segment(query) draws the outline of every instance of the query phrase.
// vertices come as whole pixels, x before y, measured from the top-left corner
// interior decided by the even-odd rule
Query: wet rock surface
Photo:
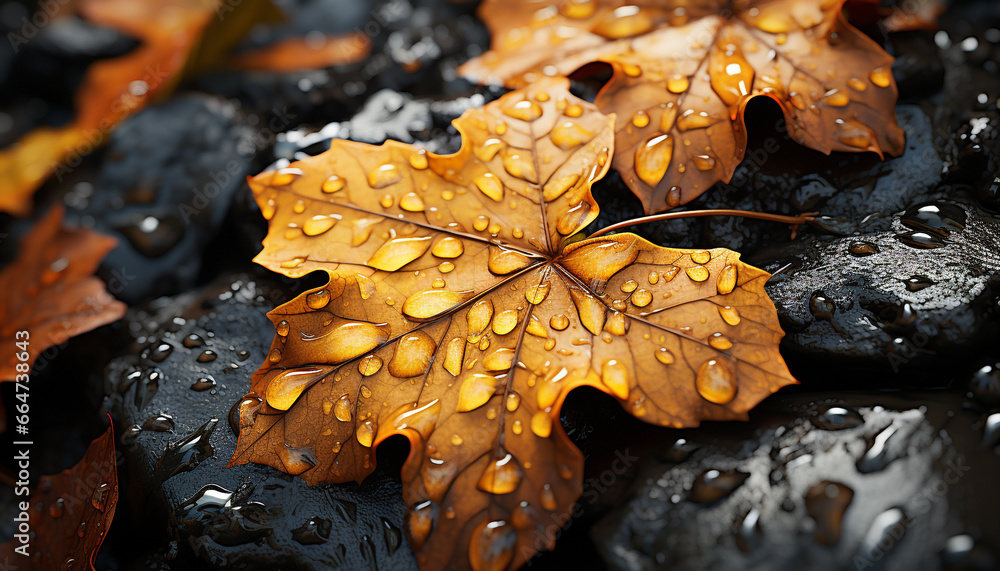
[[[113,411],[121,428],[120,445],[125,458],[127,496],[132,510],[157,538],[165,527],[176,542],[172,561],[163,554],[152,558],[175,569],[208,566],[256,569],[292,568],[297,569],[416,569],[414,557],[402,534],[403,507],[398,479],[388,470],[376,472],[361,484],[309,487],[301,480],[264,466],[246,465],[224,469],[237,444],[229,412],[249,389],[249,376],[268,349],[274,330],[264,313],[296,292],[278,283],[256,282],[246,276],[221,281],[204,290],[172,299],[164,298],[146,309],[131,311],[133,350],[111,362],[106,369],[106,407]],[[218,355],[210,362],[200,358],[208,350]],[[211,389],[196,387],[212,378]]]
[[[915,204],[893,219],[889,230],[836,238],[811,238],[780,249],[780,259],[760,264],[774,275],[765,287],[777,306],[786,334],[783,347],[815,357],[842,357],[879,365],[885,370],[918,369],[943,354],[955,355],[961,351],[970,352],[995,334],[996,273],[1000,270],[1000,220],[975,206],[941,200]]]
[[[152,296],[177,293],[195,285],[200,273],[204,250],[217,234],[235,195],[244,185],[255,150],[251,144],[255,131],[243,122],[232,104],[210,96],[190,94],[174,98],[163,104],[145,109],[123,123],[113,134],[100,169],[93,180],[77,182],[63,198],[69,207],[70,220],[119,238],[119,244],[103,262],[104,273],[115,294],[124,301],[135,302]]]
[[[455,96],[469,92],[469,82],[457,77],[455,69],[470,56],[479,54],[488,46],[489,38],[484,26],[473,15],[475,5],[438,0],[413,1],[409,0],[334,2],[327,0],[300,0],[283,4],[290,22],[250,36],[244,49],[263,46],[289,34],[312,34],[316,37],[358,33],[371,43],[371,54],[362,61],[321,70],[285,73],[273,72],[222,72],[201,78],[198,84],[201,89],[229,97],[238,97],[254,110],[265,112],[277,105],[283,105],[311,119],[349,115],[368,97],[385,88],[412,93],[416,95]]]
[[[993,512],[982,507],[1000,502],[1000,492],[988,483],[1000,468],[1000,455],[979,443],[983,432],[980,412],[956,395],[937,391],[904,395],[843,393],[825,398],[793,393],[776,396],[751,413],[751,424],[735,431],[727,424],[677,432],[677,441],[645,456],[638,467],[627,503],[611,512],[592,528],[591,535],[610,567],[629,570],[656,569],[996,569],[999,561],[995,547],[1000,539]]]

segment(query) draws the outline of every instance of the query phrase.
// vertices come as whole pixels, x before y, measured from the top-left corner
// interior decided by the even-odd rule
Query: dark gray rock
[[[230,409],[249,389],[249,376],[266,354],[274,332],[265,312],[292,297],[298,289],[259,284],[245,277],[234,277],[203,291],[154,302],[148,309],[131,311],[128,322],[136,343],[131,353],[113,360],[106,370],[107,407],[114,410],[121,429],[129,504],[144,522],[167,529],[180,548],[173,568],[189,568],[196,563],[244,569],[316,569],[343,568],[416,569],[415,559],[401,531],[404,511],[399,481],[380,469],[360,484],[309,487],[301,480],[260,464],[224,468],[235,450],[236,436],[229,422]],[[209,350],[216,354],[215,360],[198,359]]]
[[[960,398],[952,393],[916,393],[906,396],[841,393],[832,399],[781,393],[753,411],[750,425],[718,424],[682,431],[677,443],[643,456],[629,500],[594,526],[590,533],[610,568],[633,570],[670,569],[816,569],[930,570],[959,568],[996,569],[1000,529],[995,524],[1000,492],[987,482],[1000,468],[1000,455],[980,446],[980,415],[964,409]],[[986,566],[968,568],[973,548]],[[714,483],[709,495],[704,489]]]
[[[443,154],[456,151],[461,145],[461,137],[450,123],[466,110],[481,107],[498,96],[500,91],[493,89],[483,89],[481,93],[441,100],[415,99],[410,95],[386,89],[375,94],[365,102],[361,110],[346,121],[329,123],[318,129],[304,127],[277,134],[274,154],[282,167],[289,162],[326,151],[334,139],[343,139],[376,145],[392,140],[414,144],[434,152]]]
[[[941,201],[914,205],[893,219],[887,230],[834,239],[801,241],[781,249],[779,260],[759,264],[774,274],[766,288],[774,301],[787,334],[782,347],[814,357],[835,357],[861,360],[897,371],[903,368],[919,368],[938,355],[974,347],[977,341],[983,342],[996,327],[991,308],[995,294],[994,276],[1000,269],[1000,220],[973,206]]]
[[[371,42],[371,54],[362,61],[316,70],[285,72],[257,71],[224,71],[199,78],[197,85],[207,91],[241,99],[253,109],[264,114],[278,103],[302,115],[304,120],[316,123],[345,118],[354,112],[365,98],[383,89],[409,92],[419,96],[457,96],[470,91],[470,83],[456,75],[456,67],[470,57],[485,51],[490,42],[484,26],[472,16],[474,5],[443,0],[400,0],[378,1],[336,0],[297,0],[282,4],[287,16],[287,22],[260,27],[240,49],[258,48],[289,36],[321,38],[346,33],[361,33]]]
[[[176,97],[161,105],[147,108],[124,122],[113,134],[96,180],[77,184],[63,199],[69,205],[69,219],[119,238],[119,244],[104,261],[102,268],[114,294],[127,302],[135,302],[156,295],[172,294],[194,286],[199,273],[205,248],[216,235],[237,191],[244,186],[244,180],[251,167],[254,131],[239,120],[232,104],[209,96],[189,94]]]

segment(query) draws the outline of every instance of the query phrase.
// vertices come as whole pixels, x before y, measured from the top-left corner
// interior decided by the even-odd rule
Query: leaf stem
[[[665,213],[631,219],[607,226],[590,235],[588,239],[594,238],[632,226],[653,222],[692,217],[719,216],[734,216],[757,219],[781,223],[785,223],[795,226],[801,225],[814,220],[815,212],[801,214],[797,216],[787,216],[760,212],[728,209],[714,209],[712,210],[697,210]]]

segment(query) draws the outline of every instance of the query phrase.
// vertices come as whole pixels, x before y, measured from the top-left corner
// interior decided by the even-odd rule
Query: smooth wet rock
[[[384,88],[418,94],[454,96],[469,91],[469,82],[457,76],[456,67],[468,58],[485,50],[489,43],[489,37],[483,25],[473,16],[474,5],[443,0],[371,2],[347,0],[298,0],[282,4],[288,17],[285,22],[261,26],[239,49],[257,48],[291,36],[318,37],[360,32],[371,42],[371,55],[362,61],[316,70],[285,72],[257,71],[224,71],[206,75],[198,80],[199,88],[228,97],[239,97],[251,109],[264,113],[278,104],[286,107],[311,123],[343,118],[357,110],[361,101]]]
[[[193,286],[201,270],[206,248],[219,231],[234,196],[244,185],[245,176],[250,172],[252,153],[243,143],[253,138],[253,131],[241,122],[231,104],[206,95],[184,95],[176,97],[161,105],[146,108],[127,120],[114,131],[105,154],[105,159],[95,180],[78,183],[65,197],[69,220],[117,237],[120,244],[104,259],[101,271],[112,294],[128,302],[135,302],[153,295],[173,294]]]
[[[989,556],[1000,537],[1000,530],[993,523],[1000,500],[1000,491],[986,483],[1000,466],[1000,455],[979,448],[975,412],[961,410],[962,398],[956,393],[927,392],[902,395],[846,393],[819,398],[802,392],[776,395],[751,412],[751,424],[719,423],[677,432],[680,438],[699,447],[685,458],[664,459],[663,453],[647,453],[639,464],[631,498],[608,514],[589,531],[609,568],[632,570],[673,569],[816,569],[938,570],[947,568],[939,555],[943,550],[956,560],[958,548],[948,549],[951,535],[971,532],[979,538],[977,548]],[[697,503],[689,494],[706,472],[747,475],[744,482],[714,503]],[[856,411],[864,421],[849,429],[829,430],[803,420],[833,407]],[[871,448],[871,441],[890,428],[898,441],[877,471],[859,471],[857,466]]]
[[[774,253],[774,261],[754,260],[763,268],[775,274],[765,287],[777,307],[786,335],[782,347],[797,355],[844,359],[877,364],[885,371],[917,370],[942,354],[955,355],[974,350],[993,334],[996,324],[987,311],[996,295],[994,277],[1000,270],[1000,220],[972,205],[937,201],[914,204],[892,219],[891,226],[884,231],[843,238],[803,240]],[[851,254],[850,247],[860,239],[874,246],[875,253],[860,257]]]
[[[163,528],[180,543],[174,568],[192,568],[195,564],[244,569],[313,569],[342,568],[417,569],[414,557],[401,532],[404,510],[398,478],[380,468],[360,485],[307,486],[302,480],[258,464],[224,468],[235,450],[236,438],[227,421],[232,406],[249,390],[249,376],[265,356],[275,331],[264,313],[305,289],[304,283],[285,285],[237,276],[222,280],[205,289],[172,299],[164,298],[145,308],[131,310],[129,317],[135,342],[133,352],[114,359],[106,369],[107,407],[114,411],[119,426],[141,425],[152,416],[170,415],[173,429],[131,431],[121,443],[128,475],[123,496],[158,536]],[[142,347],[151,342],[175,347],[165,359],[154,364],[163,373],[156,393],[149,400],[133,398],[140,384],[128,376],[153,364]],[[210,376],[218,381],[212,390],[192,390],[192,382]],[[202,362],[196,357],[209,347],[219,355],[214,361]],[[186,343],[191,335],[197,335],[205,345]]]

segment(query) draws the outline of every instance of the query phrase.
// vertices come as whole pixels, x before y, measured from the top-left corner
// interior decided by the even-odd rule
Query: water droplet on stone
[[[145,430],[157,432],[165,432],[174,430],[175,424],[172,416],[165,413],[161,413],[146,420],[141,428]]]
[[[210,439],[218,423],[218,419],[212,418],[190,435],[168,444],[163,454],[156,464],[152,478],[158,487],[167,479],[179,473],[195,469],[200,462],[212,456],[214,452]],[[103,501],[99,509],[103,510]]]
[[[813,425],[821,429],[834,431],[855,428],[864,424],[864,418],[855,410],[838,406],[834,406],[811,418],[810,420]]]
[[[723,471],[712,469],[703,472],[696,477],[693,483],[687,500],[696,503],[713,503],[727,496],[740,486],[749,478],[749,474],[741,471]]]
[[[807,491],[805,499],[807,512],[817,523],[813,536],[816,542],[822,545],[832,546],[838,544],[841,534],[841,527],[844,514],[853,499],[854,492],[844,484],[834,482],[824,481],[815,485]]]
[[[879,251],[878,247],[873,243],[865,241],[859,241],[850,243],[848,250],[853,256],[862,257],[872,255],[878,253]]]

